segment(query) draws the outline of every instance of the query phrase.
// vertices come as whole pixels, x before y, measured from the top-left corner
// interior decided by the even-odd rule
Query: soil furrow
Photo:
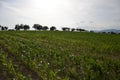
[[[14,65],[15,70],[21,72],[24,76],[32,78],[32,80],[43,80],[41,76],[37,74],[39,73],[36,72],[27,65],[25,64],[26,63],[21,60],[17,59],[17,56],[16,58],[15,54],[12,53],[8,48],[3,45],[0,45],[0,47],[4,52],[4,53],[8,55],[8,59],[12,60],[12,62]]]
[[[0,80],[9,80],[15,77],[14,76],[14,75],[9,73],[3,64],[0,63]]]

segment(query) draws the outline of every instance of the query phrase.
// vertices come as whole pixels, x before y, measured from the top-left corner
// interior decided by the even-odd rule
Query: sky
[[[81,28],[89,30],[93,30],[112,29],[120,29],[120,0],[0,0],[0,25],[7,26],[10,28],[14,28],[15,24],[27,24],[31,26],[32,28],[33,24],[40,24],[44,26],[49,26],[47,27],[56,26],[58,30],[59,29],[62,27],[79,28]]]

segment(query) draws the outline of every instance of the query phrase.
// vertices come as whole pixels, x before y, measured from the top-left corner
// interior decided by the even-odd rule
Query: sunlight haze
[[[27,24],[31,26],[31,28],[33,24],[40,24],[44,26],[46,25],[50,27],[51,26],[55,26],[59,29],[66,26],[71,28],[75,28],[78,27],[90,30],[109,29],[120,29],[120,4],[119,6],[120,2],[119,0],[0,0],[0,25],[8,26],[10,28],[14,28],[15,24]]]

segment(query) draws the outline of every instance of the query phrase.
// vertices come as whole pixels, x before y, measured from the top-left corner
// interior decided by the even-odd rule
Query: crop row
[[[16,64],[20,66],[18,67],[17,66],[19,73],[16,72],[17,69],[15,68],[13,71],[13,73],[18,79],[20,77],[16,75],[15,74],[21,74],[20,78],[26,76],[26,78],[33,79],[36,77],[40,79],[40,78],[44,80],[81,80],[89,80],[87,79],[95,80],[93,79],[102,80],[119,80],[120,78],[120,70],[119,49],[115,47],[111,47],[115,44],[119,46],[119,42],[113,42],[111,41],[104,44],[104,42],[100,42],[100,44],[99,44],[99,40],[104,41],[106,39],[101,39],[98,37],[102,37],[101,35],[97,34],[86,35],[87,33],[82,34],[86,36],[83,36],[79,37],[78,34],[80,35],[80,33],[73,33],[69,36],[67,32],[63,33],[66,35],[60,35],[59,38],[57,34],[60,34],[60,32],[55,34],[47,32],[42,32],[44,33],[39,34],[39,32],[17,32],[15,33],[11,32],[7,32],[0,36],[0,44],[1,48],[8,56],[9,58],[12,54],[14,56],[9,59],[13,60],[10,62],[13,66]],[[105,35],[107,36],[109,40],[113,40],[108,36],[110,35]],[[21,71],[26,70],[26,74],[25,74]],[[15,60],[19,62],[20,62],[20,64],[15,62]],[[28,74],[28,70],[25,68],[28,68],[30,72]],[[92,38],[88,38],[92,36],[90,35],[94,36],[94,37]],[[93,38],[96,37],[95,38],[98,42],[93,40],[95,39]],[[34,76],[35,73],[38,76]],[[105,45],[103,47],[102,43]],[[112,45],[110,47],[109,43],[110,44]],[[116,38],[115,36],[112,37]],[[114,49],[111,51],[109,50]],[[0,58],[3,60],[5,59]],[[115,41],[114,38],[113,41]],[[97,44],[98,44],[98,45],[94,45]],[[7,66],[9,65],[8,63]]]

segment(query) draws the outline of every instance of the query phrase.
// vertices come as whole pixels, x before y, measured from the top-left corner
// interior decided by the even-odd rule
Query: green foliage
[[[19,79],[22,80],[26,79],[30,80],[30,79],[34,80],[38,80],[40,78],[44,80],[119,80],[120,78],[120,35],[100,34],[96,33],[78,32],[69,32],[49,31],[13,31],[11,32],[0,32],[1,36],[0,37],[0,60],[4,66],[6,66],[8,72],[13,74],[15,79]]]

